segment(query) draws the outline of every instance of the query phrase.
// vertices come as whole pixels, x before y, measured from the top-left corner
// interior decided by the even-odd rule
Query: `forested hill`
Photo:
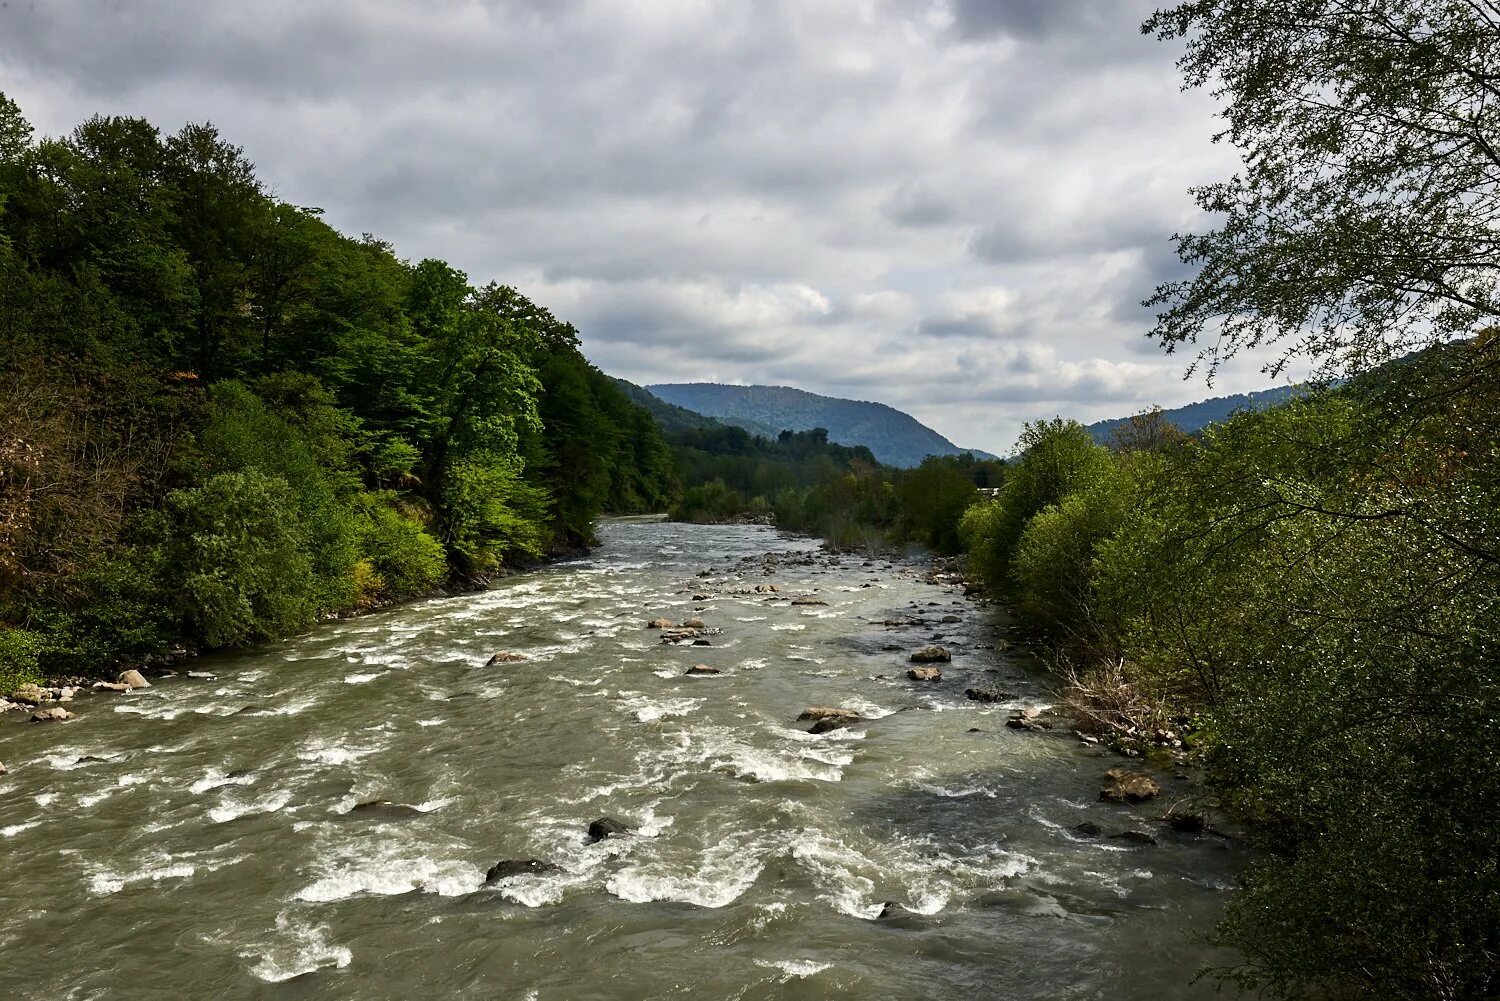
[[[1185,433],[1194,433],[1212,424],[1223,422],[1236,412],[1259,410],[1279,405],[1306,394],[1304,387],[1284,386],[1256,392],[1213,398],[1160,412],[1160,418]],[[1130,424],[1132,419],[1125,417],[1096,422],[1087,426],[1088,433],[1100,444],[1113,444],[1117,430]]]
[[[581,356],[574,328],[509,286],[474,283],[441,260],[406,261],[380,239],[342,236],[316,210],[278,201],[241,153],[211,126],[190,125],[169,136],[142,119],[94,117],[60,139],[37,139],[17,106],[0,94],[0,686],[42,673],[96,671],[182,643],[217,646],[286,634],[329,614],[424,592],[447,577],[473,579],[590,541],[592,519],[602,511],[664,510],[679,494],[673,459],[652,417]]]
[[[713,418],[667,402],[640,386],[618,377],[611,377],[616,387],[639,406],[645,408],[655,419],[663,432],[670,435],[685,431],[708,430],[725,427],[723,423]],[[764,437],[775,437],[770,434],[763,434]]]
[[[744,386],[703,383],[651,385],[645,388],[667,402],[774,439],[781,430],[804,431],[816,428],[827,428],[829,440],[838,444],[867,446],[879,462],[903,468],[915,467],[928,455],[949,456],[970,452],[982,458],[993,458],[986,453],[963,449],[909,415],[884,404],[822,396],[794,388],[756,385]]]

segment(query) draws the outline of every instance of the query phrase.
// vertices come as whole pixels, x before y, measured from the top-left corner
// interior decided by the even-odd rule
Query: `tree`
[[[1332,370],[1358,370],[1425,344],[1463,337],[1500,316],[1500,11],[1494,0],[1194,0],[1156,13],[1141,30],[1188,42],[1179,64],[1189,87],[1209,86],[1226,104],[1221,135],[1243,151],[1244,169],[1231,179],[1194,189],[1197,204],[1220,221],[1207,233],[1177,236],[1178,254],[1196,274],[1161,286],[1146,304],[1162,309],[1153,334],[1167,350],[1202,343],[1198,359],[1210,372],[1241,350],[1276,345],[1280,355],[1267,368],[1274,373],[1300,355]]]

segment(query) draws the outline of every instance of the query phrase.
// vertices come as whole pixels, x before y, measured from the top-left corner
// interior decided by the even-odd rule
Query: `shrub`
[[[399,598],[421,595],[431,590],[442,578],[447,569],[443,546],[416,522],[372,498],[366,502],[360,533],[359,549],[364,558],[359,565],[367,565],[380,582],[379,592],[382,597]]]
[[[210,646],[223,646],[288,633],[312,623],[318,607],[318,588],[309,554],[310,537],[298,514],[295,496],[285,481],[253,470],[215,475],[200,487],[172,492],[167,500],[172,530],[167,545],[167,566],[180,577],[175,588],[177,611],[188,634]],[[352,573],[347,575],[349,592],[354,592]]]
[[[8,693],[27,683],[35,683],[41,680],[38,657],[43,647],[43,638],[37,633],[30,630],[0,626],[0,693]]]

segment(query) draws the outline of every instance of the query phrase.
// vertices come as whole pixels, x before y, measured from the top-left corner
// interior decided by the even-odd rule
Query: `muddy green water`
[[[1171,834],[1145,819],[1160,808],[1097,803],[1101,772],[1118,763],[1066,736],[1006,730],[1008,709],[1049,703],[1046,677],[1000,650],[1000,616],[910,569],[815,553],[813,544],[757,527],[699,527],[623,519],[602,525],[602,546],[588,557],[508,580],[492,590],[326,625],[303,637],[192,663],[218,680],[171,679],[131,695],[78,698],[73,723],[28,725],[16,711],[0,719],[0,858],[0,997],[60,999],[761,998],[1181,999],[1213,995],[1189,979],[1200,965],[1225,959],[1193,941],[1218,915],[1241,859],[1222,839]],[[906,681],[905,651],[940,634],[956,655],[938,685]],[[719,630],[710,648],[663,645],[647,619],[698,615]],[[855,728],[812,737],[794,718],[807,705],[853,706],[870,719]],[[1156,832],[1156,848],[1082,837],[1069,829],[1083,821]],[[561,869],[481,887],[495,861],[537,857]],[[587,823],[606,814],[639,828],[637,835],[586,844]],[[999,683],[1018,697],[995,707],[964,700],[970,683]],[[920,913],[897,922],[876,919],[887,900]],[[527,654],[526,663],[482,667],[498,649]],[[814,553],[765,572],[767,551]],[[683,677],[695,662],[722,668],[719,677]],[[785,598],[814,592],[827,606],[793,606]],[[926,625],[884,626],[920,615]],[[775,582],[776,600],[752,587]],[[378,799],[398,808],[358,809]]]

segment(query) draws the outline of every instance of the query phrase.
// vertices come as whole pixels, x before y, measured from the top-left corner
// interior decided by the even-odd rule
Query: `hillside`
[[[615,386],[635,404],[647,410],[657,422],[663,433],[670,434],[683,431],[706,430],[723,427],[723,423],[713,418],[667,402],[640,386],[620,378],[610,377]]]
[[[1212,398],[1175,408],[1162,410],[1165,419],[1184,432],[1193,433],[1211,424],[1225,420],[1234,413],[1243,410],[1260,410],[1282,404],[1305,392],[1300,387],[1284,386],[1257,392]],[[1131,418],[1125,417],[1105,420],[1088,425],[1087,429],[1095,441],[1105,445],[1113,442],[1116,429],[1126,424]]]
[[[986,459],[990,454],[961,448],[908,414],[884,404],[823,396],[790,387],[724,385],[705,383],[651,385],[645,388],[666,402],[772,438],[782,430],[803,431],[819,427],[827,428],[831,442],[846,445],[866,445],[881,463],[908,469],[920,464],[927,455],[957,455],[969,452]]]

